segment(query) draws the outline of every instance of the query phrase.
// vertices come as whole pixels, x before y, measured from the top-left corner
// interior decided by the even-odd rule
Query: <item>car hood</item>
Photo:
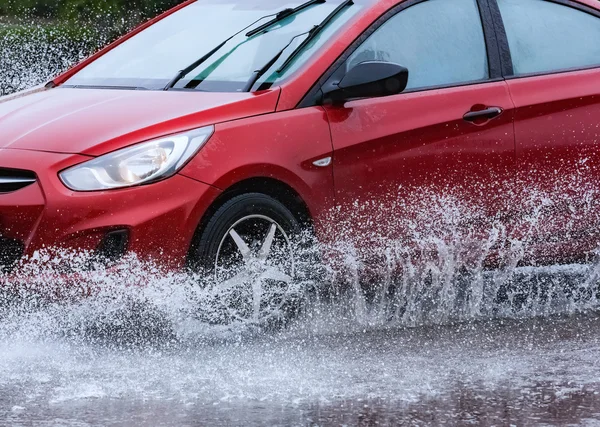
[[[0,98],[0,149],[17,149],[79,154],[96,156],[142,141],[174,133],[231,120],[263,114],[275,111],[280,89],[257,93],[216,93],[181,91],[148,91],[92,89],[56,88],[47,90],[35,90],[15,96]]]

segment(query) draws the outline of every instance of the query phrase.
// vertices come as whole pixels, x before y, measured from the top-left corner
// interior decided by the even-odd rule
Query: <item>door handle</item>
[[[490,107],[483,110],[475,111],[471,111],[465,114],[463,117],[465,121],[474,122],[478,120],[490,120],[498,116],[503,113],[503,109],[499,107]]]

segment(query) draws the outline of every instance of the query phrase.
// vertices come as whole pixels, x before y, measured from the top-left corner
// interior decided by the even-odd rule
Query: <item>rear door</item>
[[[474,0],[409,0],[391,10],[370,29],[348,52],[345,59],[326,84],[333,84],[351,68],[362,61],[375,60],[395,62],[409,69],[408,88],[401,94],[384,98],[353,100],[342,106],[326,106],[334,147],[334,170],[336,195],[344,213],[343,217],[379,232],[405,233],[403,218],[410,216],[418,220],[419,232],[426,232],[427,225],[423,221],[433,222],[445,216],[447,221],[473,226],[502,216],[508,206],[506,194],[514,179],[515,167],[515,145],[513,129],[513,106],[506,83],[502,79],[494,31],[489,25],[487,3]]]
[[[598,228],[600,217],[598,207],[600,183],[600,12],[588,6],[567,0],[556,1],[536,0],[492,0],[491,7],[498,7],[502,21],[497,21],[501,43],[506,43],[505,51],[510,52],[511,64],[507,81],[515,106],[515,130],[517,145],[519,197],[514,200],[519,203],[521,213],[517,237],[527,242],[528,255],[532,260],[549,262],[575,260],[596,248],[600,239]]]

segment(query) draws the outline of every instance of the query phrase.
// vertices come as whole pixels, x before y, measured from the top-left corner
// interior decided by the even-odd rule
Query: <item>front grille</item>
[[[0,168],[0,194],[13,192],[26,187],[36,182],[36,177],[34,173],[30,171]]]
[[[12,271],[23,255],[24,251],[24,246],[22,242],[17,240],[4,238],[0,237],[0,273],[9,273]]]

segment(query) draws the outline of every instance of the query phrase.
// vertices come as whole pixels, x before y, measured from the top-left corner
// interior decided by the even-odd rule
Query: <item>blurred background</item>
[[[182,2],[184,0],[0,0],[0,96],[42,83],[65,70],[140,23]]]
[[[72,19],[89,21],[94,24],[99,22],[94,19],[99,16],[101,24],[108,17],[119,18],[125,21],[148,18],[181,2],[177,0],[0,0],[0,15],[7,17],[35,17],[49,20],[58,19]]]

